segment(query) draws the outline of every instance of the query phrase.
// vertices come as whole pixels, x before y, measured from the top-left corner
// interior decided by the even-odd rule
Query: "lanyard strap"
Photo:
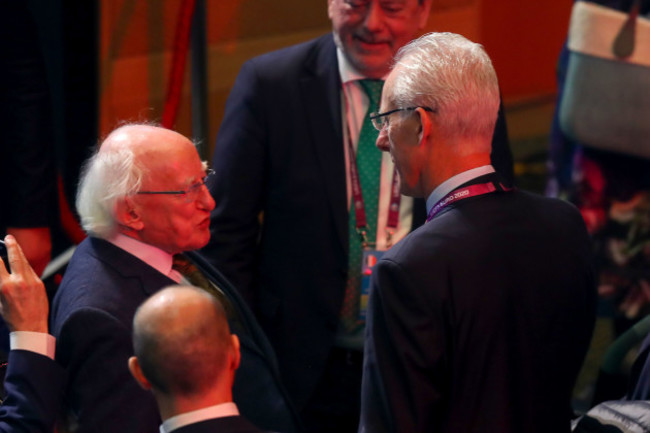
[[[454,190],[436,203],[429,212],[426,221],[430,221],[447,206],[458,201],[499,191],[510,191],[513,189],[504,186],[504,185],[491,182],[472,185]]]
[[[364,247],[368,245],[367,238],[367,233],[368,227],[363,197],[356,160],[356,155],[352,143],[351,137],[348,129],[348,136],[349,166],[353,206],[356,216],[356,225],[357,231],[361,237],[362,243]],[[391,195],[389,204],[387,224],[387,240],[388,246],[390,246],[392,237],[399,223],[399,211],[401,202],[400,185],[399,175],[394,167],[391,188]]]

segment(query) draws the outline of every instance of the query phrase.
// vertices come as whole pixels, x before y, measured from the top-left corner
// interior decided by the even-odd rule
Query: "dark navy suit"
[[[57,339],[57,359],[68,371],[69,376],[66,391],[66,405],[78,419],[80,431],[157,432],[160,419],[153,395],[139,387],[128,371],[127,360],[133,353],[131,336],[133,317],[138,306],[153,293],[175,282],[132,255],[104,240],[91,237],[83,241],[76,250],[53,302],[51,330]],[[242,361],[234,384],[234,398],[244,416],[262,427],[282,431],[294,431],[296,427],[292,412],[286,401],[278,375],[273,354],[246,306],[228,282],[213,268],[207,273],[229,298],[244,323],[245,330],[233,329],[239,336],[241,343]],[[197,259],[195,255],[188,253],[188,257]]]
[[[284,381],[299,410],[304,407],[321,377],[334,343],[347,279],[348,257],[348,211],[341,111],[341,84],[333,35],[329,34],[308,42],[254,58],[243,65],[226,104],[224,118],[217,139],[213,161],[216,177],[211,190],[217,204],[212,215],[211,243],[202,250],[214,266],[226,276],[251,304],[276,351]],[[512,158],[508,145],[504,121],[502,116],[494,140],[494,166],[512,181]],[[424,206],[421,201],[414,206],[414,226],[423,221]]]
[[[11,350],[8,357],[8,363],[4,385],[6,396],[0,408],[0,433],[48,433],[52,431],[61,400],[65,379],[65,372],[56,362],[45,356],[33,352],[22,350]]]
[[[596,294],[590,242],[581,216],[573,205],[520,191],[492,193],[459,201],[449,206],[428,223],[413,232],[389,250],[374,268],[369,302],[363,378],[361,431],[365,433],[392,432],[485,432],[502,433],[569,432],[572,413],[570,402],[572,389],[589,344],[595,317]],[[480,177],[480,183],[493,178]]]

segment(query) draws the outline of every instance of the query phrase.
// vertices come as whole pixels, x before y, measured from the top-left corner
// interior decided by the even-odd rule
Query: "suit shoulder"
[[[540,218],[546,219],[551,222],[554,221],[560,224],[573,224],[584,227],[584,221],[580,212],[573,204],[564,200],[539,195],[534,193],[519,190],[516,194],[525,205],[529,207],[531,212],[536,212]]]
[[[87,309],[105,312],[121,321],[130,321],[133,313],[141,301],[146,298],[139,279],[122,275],[118,268],[112,265],[109,260],[102,260],[97,255],[97,251],[82,242],[72,258],[59,288],[52,303],[51,322],[52,332],[56,335],[70,316],[79,311]]]

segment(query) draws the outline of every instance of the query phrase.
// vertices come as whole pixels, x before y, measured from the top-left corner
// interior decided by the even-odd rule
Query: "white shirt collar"
[[[453,176],[448,179],[436,187],[427,199],[426,203],[427,213],[442,199],[453,190],[477,177],[496,172],[492,165],[486,165],[472,169],[471,169]]]
[[[228,402],[216,405],[185,413],[174,416],[164,421],[160,427],[160,433],[169,433],[181,427],[210,419],[232,416],[238,416],[239,412],[235,403],[231,402]]]
[[[122,234],[118,233],[107,241],[131,254],[149,265],[163,274],[176,280],[176,282],[180,282],[180,278],[173,278],[176,273],[172,269],[173,256],[170,254],[158,248]]]

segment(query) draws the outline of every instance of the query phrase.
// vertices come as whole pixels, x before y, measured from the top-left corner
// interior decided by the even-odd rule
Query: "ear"
[[[430,11],[432,4],[432,0],[422,0],[422,2],[419,6],[420,10],[419,15],[418,29],[420,30],[424,29],[428,21],[430,15]]]
[[[232,333],[231,337],[233,349],[232,368],[234,372],[239,366],[241,357],[240,350],[240,343],[238,338],[237,335],[233,334]]]
[[[116,221],[121,225],[137,231],[141,230],[144,226],[136,206],[132,198],[127,196],[121,199],[118,199],[115,204],[115,209]]]
[[[419,144],[421,145],[428,142],[430,136],[433,132],[434,125],[432,120],[427,111],[420,107],[415,110],[418,115],[420,120],[420,125],[418,133]]]
[[[332,7],[333,9],[333,3],[338,0],[329,0],[327,1],[328,5],[328,18],[331,20],[333,16]]]
[[[149,391],[152,387],[150,383],[147,379],[142,371],[138,361],[137,357],[131,356],[128,361],[128,366],[130,371],[132,375],[136,381],[142,388]]]

